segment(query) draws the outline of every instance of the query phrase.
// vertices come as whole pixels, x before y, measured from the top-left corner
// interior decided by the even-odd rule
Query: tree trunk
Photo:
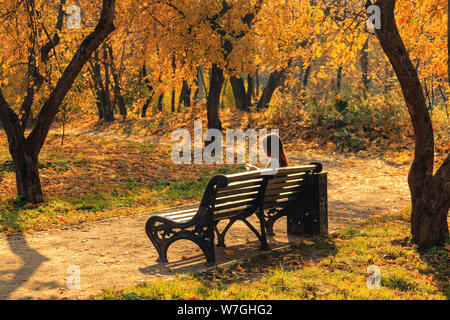
[[[26,148],[26,140],[21,136],[17,136],[11,140],[10,151],[15,166],[17,191],[19,198],[24,199],[28,202],[33,203],[40,203],[44,202],[43,194],[39,175],[38,160],[38,156]]]
[[[280,71],[276,71],[272,72],[264,89],[261,97],[257,105],[257,109],[260,110],[268,107],[273,95],[276,90],[282,83],[283,82],[286,70],[282,70]]]
[[[182,89],[180,94],[179,103],[179,110],[181,105],[185,105],[184,106],[189,108],[191,105],[191,93],[192,91],[190,87],[187,82],[188,81],[183,80]]]
[[[312,64],[309,64],[306,69],[305,72],[303,79],[303,87],[305,91],[308,85],[309,79],[311,72],[312,68]]]
[[[103,108],[100,102],[97,99],[96,104],[98,111],[99,122],[100,121],[104,119]]]
[[[160,94],[160,95],[158,99],[158,104],[157,106],[159,111],[162,112],[163,110],[163,105],[164,93]]]
[[[145,84],[146,84],[149,91],[149,96],[146,101],[142,109],[141,116],[143,118],[145,118],[147,114],[148,107],[149,107],[153,98],[155,92],[153,87],[150,83],[149,79],[148,78],[146,65],[144,64],[142,68],[142,74]]]
[[[145,118],[147,114],[148,108],[149,107],[152,100],[152,97],[148,97],[144,105],[143,106],[141,114],[142,119],[143,118]]]
[[[114,95],[117,100],[119,108],[119,112],[123,119],[126,119],[127,115],[127,111],[125,101],[122,92],[118,74],[116,69],[115,67],[112,46],[110,45],[105,44],[109,51],[110,70],[113,78],[113,86]]]
[[[249,74],[247,77],[247,83],[248,85],[246,99],[246,104],[248,110],[252,104],[252,98],[254,95],[254,78]]]
[[[203,71],[203,66],[199,66],[201,67],[197,67],[197,89],[194,95],[194,98],[196,102],[198,102],[204,99],[207,94],[206,89],[204,76]]]
[[[172,113],[175,113],[176,112],[175,107],[175,99],[176,93],[175,89],[172,89],[171,98],[171,109]]]
[[[343,70],[342,66],[339,66],[338,69],[337,73],[336,88],[338,94],[341,90],[342,86],[342,68]]]
[[[394,12],[396,0],[378,0],[375,4],[380,7],[382,15],[382,28],[375,31],[382,47],[394,69],[401,86],[402,90],[410,115],[414,129],[415,147],[414,159],[408,178],[412,201],[411,228],[413,240],[422,248],[429,248],[442,243],[449,234],[447,216],[450,205],[450,161],[448,157],[433,177],[434,155],[434,134],[430,116],[427,109],[423,89],[419,79],[417,70],[411,60],[397,28]]]
[[[107,63],[108,59],[108,54],[106,48],[106,46],[104,46],[104,70],[105,80],[103,88],[104,92],[104,98],[103,96],[104,101],[105,121],[111,122],[115,120],[113,106],[111,100],[111,96],[110,89],[111,85],[110,78],[109,67]]]
[[[369,43],[369,38],[367,38],[366,42],[365,42],[361,51],[360,63],[361,65],[361,78],[363,86],[363,94],[364,98],[367,98],[370,82],[368,73],[369,67],[369,59],[368,55]]]
[[[259,69],[257,69],[255,73],[255,83],[254,98],[258,97],[260,93],[260,84]]]
[[[222,130],[222,126],[219,115],[220,98],[222,89],[224,83],[224,79],[223,70],[219,68],[216,64],[212,65],[210,80],[210,87],[208,96],[207,101],[207,107],[208,129],[217,129]]]
[[[43,194],[40,181],[38,163],[38,159],[25,153],[20,153],[22,154],[16,156],[14,161],[16,168],[16,180],[18,196],[23,199],[27,199],[27,202],[34,203],[40,203],[44,202]]]
[[[91,74],[93,81],[97,98],[97,105],[101,111],[99,114],[99,118],[105,120],[103,121],[111,122],[115,120],[110,98],[109,91],[109,82],[106,80],[108,76],[108,72],[105,73],[105,85],[103,82],[101,71],[101,64],[100,66],[98,51],[94,52],[94,58],[89,61]],[[105,69],[106,72],[106,66]]]
[[[230,82],[233,92],[233,94],[235,101],[236,108],[241,110],[248,111],[249,107],[247,96],[247,94],[244,81],[242,78],[238,78],[234,76],[230,78]]]

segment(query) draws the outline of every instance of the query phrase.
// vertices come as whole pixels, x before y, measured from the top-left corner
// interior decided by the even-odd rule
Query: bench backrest
[[[313,172],[317,172],[318,168],[314,163],[312,165],[282,168],[274,172],[268,169],[247,172],[224,176],[226,183],[217,188],[214,204],[214,216],[222,218],[235,215],[246,211],[253,212],[257,206],[263,201],[265,209],[288,206],[297,199],[302,187],[305,182],[305,175]]]
[[[226,187],[217,189],[217,192],[214,207],[214,215],[220,217],[237,215],[236,214],[243,211],[251,211],[256,207],[261,196],[262,189],[264,188],[264,178],[258,170],[254,172],[248,172],[232,175],[225,176],[227,183]]]
[[[316,170],[316,165],[311,166],[291,167],[279,169],[278,171],[268,182],[264,197],[264,208],[269,209],[289,206],[298,199],[300,193],[303,192],[302,189],[306,184],[306,176]]]

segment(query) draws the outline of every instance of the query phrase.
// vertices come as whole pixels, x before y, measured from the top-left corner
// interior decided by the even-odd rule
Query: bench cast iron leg
[[[261,243],[261,250],[270,250],[269,246],[268,245],[265,230],[264,226],[264,222],[263,218],[262,221],[260,218],[261,234],[245,219],[242,219],[243,222],[250,228],[253,233],[257,236]]]
[[[270,247],[268,246],[266,233],[264,216],[262,211],[262,213],[259,214],[260,227],[261,231],[261,239],[262,237],[261,244],[261,250],[266,250],[264,251],[270,250]]]
[[[225,242],[225,238],[226,234],[231,227],[237,220],[236,218],[232,218],[223,230],[222,232],[219,231],[217,226],[219,222],[215,223],[215,229],[217,236],[218,243],[217,246],[219,247],[226,248]]]
[[[166,244],[167,241],[163,240],[158,237],[157,232],[155,229],[155,223],[151,218],[147,221],[146,225],[145,230],[148,237],[154,246],[157,251],[159,257],[156,262],[162,263],[166,263],[168,262],[167,257],[167,253],[168,247]]]
[[[162,221],[159,217],[155,216],[150,218],[147,222],[145,230],[147,235],[153,244],[159,255],[157,262],[166,263],[168,262],[167,257],[167,252],[170,245],[179,240],[190,240],[198,245],[204,254],[208,265],[216,265],[214,247],[214,227],[209,222],[197,223],[192,225],[188,225],[181,227],[169,221]],[[157,223],[163,224],[156,228],[155,225]],[[180,231],[176,231],[173,229],[181,229]]]

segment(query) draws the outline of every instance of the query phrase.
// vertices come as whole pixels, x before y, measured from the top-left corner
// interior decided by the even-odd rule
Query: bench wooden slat
[[[254,191],[254,192],[245,193],[241,194],[235,194],[230,196],[224,197],[216,198],[215,204],[217,205],[229,202],[232,202],[247,199],[251,199],[255,200],[258,194],[258,191]]]
[[[264,209],[270,209],[280,207],[284,207],[289,205],[293,202],[295,202],[297,198],[295,197],[290,198],[278,199],[275,201],[264,203]]]
[[[275,174],[280,175],[284,175],[293,173],[306,172],[311,172],[315,170],[316,170],[317,166],[315,165],[307,165],[305,166],[290,167],[282,168],[278,169],[277,173]]]
[[[244,188],[240,189],[232,190],[221,189],[225,191],[222,191],[218,192],[217,197],[223,198],[222,197],[230,196],[242,193],[247,193],[257,191],[260,189],[260,186],[251,186],[249,187]]]
[[[175,222],[180,223],[186,222],[192,219],[194,217],[192,216],[193,217],[178,218],[174,220]]]
[[[300,190],[296,190],[294,191],[290,191],[279,193],[281,194],[270,195],[264,198],[264,203],[270,203],[279,199],[291,198],[295,198],[297,195],[301,193],[301,191]]]
[[[247,206],[247,205],[251,206],[253,205],[254,206],[256,202],[256,199],[246,199],[242,200],[233,202],[229,202],[222,204],[216,205],[215,207],[215,211],[219,211],[228,209],[235,208],[243,206]]]
[[[235,208],[224,210],[218,211],[214,213],[214,220],[216,221],[233,217],[238,215],[244,212],[254,208],[254,206],[252,205],[245,205],[247,206],[243,206]]]
[[[197,211],[197,210],[189,213],[179,214],[175,214],[164,216],[161,215],[159,216],[167,219],[174,220],[181,218],[188,217],[192,217],[196,215]]]
[[[291,185],[293,186],[288,186],[281,188],[277,188],[269,190],[265,193],[265,197],[278,194],[283,192],[287,192],[301,190],[301,185]]]
[[[266,192],[269,191],[276,190],[280,190],[287,187],[297,186],[301,186],[306,182],[303,180],[291,180],[293,181],[282,182],[284,183],[273,184],[269,184],[267,187]]]
[[[192,209],[184,210],[180,211],[167,213],[159,214],[158,216],[166,218],[166,217],[170,217],[170,216],[182,214],[187,213],[195,212],[199,209],[195,208],[194,208]]]
[[[235,190],[244,188],[252,186],[260,186],[263,180],[262,178],[260,179],[256,179],[248,180],[236,183],[229,184],[226,188],[222,188],[218,189],[218,191],[219,193],[225,191]]]
[[[242,173],[240,173],[229,175],[226,176],[228,180],[229,184],[230,183],[238,181],[242,181],[251,179],[260,178],[264,176],[264,173],[268,173],[270,171],[268,170],[263,169],[263,170],[254,171],[250,171]]]
[[[297,174],[292,174],[280,176],[277,175],[277,176],[269,181],[269,184],[274,184],[291,180],[305,179],[304,178],[306,175],[306,173],[302,172]]]

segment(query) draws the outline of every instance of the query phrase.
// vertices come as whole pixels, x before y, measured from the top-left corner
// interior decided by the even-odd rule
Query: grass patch
[[[438,247],[425,251],[420,251],[405,238],[409,231],[409,217],[404,213],[370,219],[358,227],[347,228],[329,236],[313,238],[314,245],[303,244],[266,255],[234,263],[225,267],[218,267],[206,272],[176,276],[170,280],[159,280],[148,282],[122,290],[108,289],[91,299],[120,299],[129,300],[152,299],[168,300],[185,299],[225,300],[282,299],[294,300],[313,299],[386,299],[390,300],[405,299],[450,299],[449,285],[450,263],[449,253],[445,247]],[[366,283],[369,276],[366,269],[372,265],[378,266],[381,271],[380,289],[369,289]]]

